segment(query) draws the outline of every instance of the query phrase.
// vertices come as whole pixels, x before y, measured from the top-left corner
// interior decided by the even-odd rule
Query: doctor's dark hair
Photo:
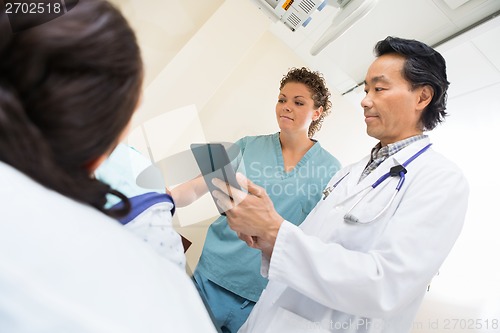
[[[119,137],[130,121],[140,96],[143,76],[143,67],[140,52],[134,33],[118,10],[108,2],[99,0],[81,0],[71,11],[51,21],[17,33],[12,33],[0,1],[0,160],[12,166],[46,187],[78,201],[88,204],[112,216],[121,216],[129,211],[130,205],[126,197],[90,175],[90,165],[117,145]],[[113,193],[126,202],[122,211],[108,211],[104,208],[107,193]]]
[[[311,123],[308,131],[308,135],[311,139],[316,132],[320,130],[325,117],[331,113],[331,108],[332,104],[330,100],[331,95],[322,74],[316,71],[312,71],[305,67],[300,68],[291,68],[288,73],[284,76],[280,82],[280,90],[284,87],[286,83],[293,82],[305,84],[309,90],[314,103],[315,108],[323,107],[323,111],[319,118]]]
[[[447,91],[449,85],[446,72],[446,63],[441,54],[429,46],[419,41],[399,38],[390,36],[385,39],[377,43],[375,47],[375,53],[377,57],[387,54],[394,53],[401,55],[405,58],[405,62],[403,70],[403,76],[411,85],[413,89],[422,86],[429,85],[433,90],[434,94],[432,99],[428,106],[423,111],[421,118],[424,130],[432,130],[447,117],[446,109]]]

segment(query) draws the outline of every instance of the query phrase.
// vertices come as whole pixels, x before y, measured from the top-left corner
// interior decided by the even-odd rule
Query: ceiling
[[[308,64],[324,73],[326,79],[337,93],[346,93],[363,81],[366,69],[373,60],[373,47],[375,43],[389,35],[420,40],[432,46],[436,46],[482,22],[500,14],[500,0],[378,0],[371,11],[351,26],[339,37],[330,43],[318,54],[313,56],[311,52],[312,47],[332,24],[334,18],[342,10],[328,3],[321,11],[315,11],[309,24],[292,31],[280,21],[271,24],[269,30],[286,44]],[[348,6],[357,2],[353,1]]]

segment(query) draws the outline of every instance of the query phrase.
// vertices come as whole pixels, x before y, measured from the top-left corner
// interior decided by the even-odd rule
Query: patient
[[[0,198],[2,203],[0,225],[0,332],[215,332],[201,300],[185,272],[153,251],[150,246],[127,231],[115,220],[128,214],[130,203],[126,197],[90,175],[107,157],[126,133],[141,92],[143,71],[140,53],[134,34],[121,14],[109,2],[96,0],[80,0],[72,10],[56,19],[13,34],[2,4],[0,10]],[[105,206],[108,193],[119,197],[124,203],[121,209],[109,209]],[[34,13],[24,18],[35,22],[40,19]]]
[[[130,213],[118,219],[126,229],[131,231],[142,240],[150,245],[159,254],[185,270],[186,266],[186,258],[181,237],[173,227],[173,217],[175,210],[175,204],[170,194],[165,193],[165,189],[157,189],[143,188],[137,184],[137,178],[142,171],[151,167],[152,162],[132,147],[122,142],[115,149],[109,157],[94,172],[95,177],[122,193],[128,198],[131,205]],[[121,199],[112,195],[107,195],[107,207],[116,209],[123,206]]]

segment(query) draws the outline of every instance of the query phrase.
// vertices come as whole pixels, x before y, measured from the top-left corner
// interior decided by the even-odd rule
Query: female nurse
[[[240,151],[234,165],[238,172],[242,172],[255,183],[265,188],[272,200],[277,211],[298,226],[318,202],[327,183],[340,167],[339,161],[323,148],[313,136],[319,130],[324,119],[331,111],[330,93],[321,74],[305,68],[292,68],[280,81],[279,92],[275,109],[277,121],[280,131],[270,135],[248,136],[240,139],[235,144]],[[194,272],[194,280],[201,295],[212,315],[216,327],[223,332],[236,332],[245,321],[268,281],[260,275],[261,256],[260,251],[247,247],[228,226],[225,216],[221,216],[209,227],[200,260]],[[192,202],[208,191],[202,176],[172,189],[172,195],[177,206],[182,207]]]

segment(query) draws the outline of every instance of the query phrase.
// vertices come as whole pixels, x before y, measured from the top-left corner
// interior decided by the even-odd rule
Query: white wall
[[[448,110],[450,114],[445,123],[432,132],[436,147],[459,165],[469,180],[471,192],[465,226],[452,252],[442,267],[440,274],[434,281],[429,294],[422,308],[421,323],[431,318],[435,321],[440,317],[440,323],[444,325],[444,319],[462,318],[467,320],[467,325],[455,328],[454,332],[500,332],[500,325],[486,329],[487,321],[500,320],[500,265],[497,264],[500,251],[500,219],[497,212],[500,181],[494,174],[495,167],[500,164],[500,157],[496,152],[498,148],[498,130],[500,126],[500,108],[497,102],[500,89],[500,21],[498,18],[437,48],[447,60],[449,80],[451,84],[449,90]],[[461,326],[466,321],[460,320]]]

